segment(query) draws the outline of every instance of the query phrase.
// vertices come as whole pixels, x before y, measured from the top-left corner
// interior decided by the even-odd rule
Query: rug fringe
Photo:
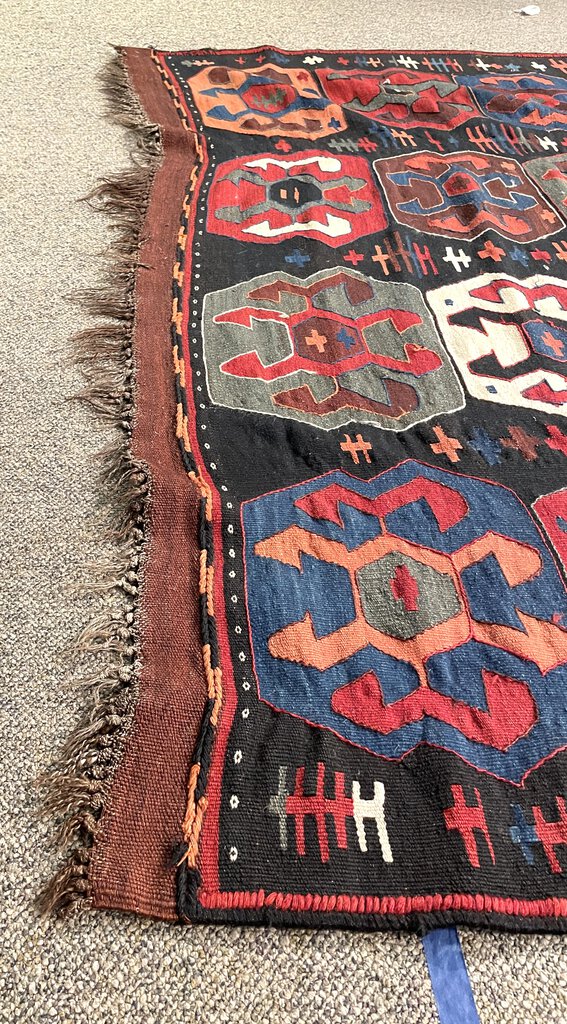
[[[115,563],[103,562],[95,566],[97,580],[83,589],[111,595],[106,611],[94,617],[74,644],[74,654],[102,657],[105,667],[93,676],[80,680],[78,686],[86,693],[88,709],[52,765],[38,781],[44,793],[44,810],[58,822],[58,842],[65,852],[65,862],[39,895],[38,904],[43,913],[63,914],[89,903],[91,850],[125,735],[131,721],[137,692],[138,664],[137,604],[142,572],[145,512],[149,494],[149,480],[145,467],[133,457],[130,446],[134,408],[134,363],[132,346],[135,312],[135,284],[144,222],[153,178],[162,154],[159,126],[149,123],[132,89],[119,49],[100,74],[111,120],[134,132],[135,144],[131,168],[101,181],[85,200],[111,217],[116,235],[106,255],[109,268],[100,287],[82,292],[76,297],[83,310],[109,321],[89,328],[75,335],[76,357],[85,377],[85,387],[77,396],[116,428],[116,437],[100,455],[102,477],[114,520],[108,535],[117,546]]]

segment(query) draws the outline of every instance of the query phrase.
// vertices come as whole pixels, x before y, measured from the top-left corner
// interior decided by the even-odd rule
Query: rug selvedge
[[[106,269],[100,285],[73,297],[79,306],[99,322],[73,337],[74,355],[87,383],[77,396],[114,429],[114,438],[98,456],[109,524],[106,536],[115,544],[116,559],[92,566],[87,591],[104,596],[103,611],[86,626],[72,648],[78,657],[94,655],[97,670],[79,678],[77,687],[86,699],[88,708],[56,759],[39,778],[44,810],[55,818],[59,827],[57,839],[67,858],[55,876],[47,882],[38,899],[41,911],[63,913],[90,904],[92,893],[90,874],[93,844],[134,713],[139,670],[139,629],[138,598],[143,574],[146,534],[146,517],[150,487],[147,468],[132,452],[131,441],[135,407],[135,371],[133,347],[136,278],[139,267],[139,249],[153,178],[161,158],[160,128],[149,122],[139,101],[131,89],[125,68],[117,55],[101,72],[100,78],[111,118],[135,136],[137,153],[131,167],[100,182],[85,199],[110,218],[115,229],[113,240],[104,255]]]

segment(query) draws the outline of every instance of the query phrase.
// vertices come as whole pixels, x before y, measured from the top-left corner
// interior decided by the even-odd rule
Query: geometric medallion
[[[473,117],[478,116],[478,112],[469,93],[450,76],[443,74],[400,69],[389,69],[377,72],[318,69],[317,75],[327,95],[337,104],[354,113],[394,128],[436,128],[448,132]]]
[[[460,281],[428,292],[427,300],[434,312],[444,341],[459,369],[470,395],[487,401],[567,415],[567,285],[558,278],[536,275],[521,281],[504,273],[494,273]]]
[[[220,66],[206,67],[187,80],[204,125],[240,133],[268,136],[295,136],[314,140],[345,129],[346,123],[341,109],[321,94],[310,72],[303,70],[285,70],[268,63],[250,71]]]
[[[419,152],[376,161],[373,166],[386,193],[391,210],[397,221],[420,231],[452,237],[474,238],[491,228],[504,237],[521,242],[530,242],[561,230],[564,225],[523,171],[519,163],[508,158],[469,152],[461,152],[446,154]]]
[[[303,279],[277,271],[205,296],[203,315],[203,338],[208,390],[213,403],[292,419],[329,429],[355,421],[398,431],[430,418],[463,407],[463,392],[419,290],[410,284],[380,283],[354,270],[336,267]]]
[[[445,748],[481,769],[517,783],[540,761],[567,743],[559,712],[567,684],[567,595],[552,556],[529,513],[510,490],[499,485],[408,460],[366,482],[336,471],[246,502],[243,506],[248,617],[260,699],[382,756],[398,760],[421,743]]]
[[[550,131],[567,129],[567,92],[565,79],[534,73],[535,74],[511,75],[486,74],[477,76],[456,75],[457,82],[469,89],[483,114],[503,123],[523,128],[543,129]]]
[[[209,194],[207,230],[244,241],[276,243],[296,235],[313,238],[333,247],[351,242],[362,235],[382,231],[387,225],[379,192],[371,178],[367,161],[359,157],[336,155],[314,151],[299,151],[288,157],[277,157],[273,152],[241,157],[218,166]]]

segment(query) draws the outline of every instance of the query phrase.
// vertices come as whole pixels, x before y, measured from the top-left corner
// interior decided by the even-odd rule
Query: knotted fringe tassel
[[[143,551],[145,513],[150,483],[145,468],[133,458],[130,445],[134,412],[134,371],[132,342],[135,312],[135,286],[143,228],[153,177],[162,157],[159,127],[148,123],[132,89],[119,51],[100,73],[111,119],[134,132],[136,144],[130,169],[102,181],[86,199],[111,217],[117,234],[108,252],[108,267],[100,287],[79,295],[81,307],[106,322],[82,331],[75,337],[76,355],[87,382],[79,397],[116,428],[116,438],[101,455],[103,480],[113,520],[110,536],[116,543],[116,563],[97,566],[97,579],[86,588],[108,594],[109,607],[83,631],[75,647],[77,653],[95,653],[108,670],[80,683],[86,691],[89,708],[55,761],[41,778],[45,811],[59,821],[59,842],[65,852],[65,862],[40,895],[38,903],[44,914],[53,911],[61,915],[90,901],[90,856],[108,791],[132,715],[137,693],[138,647],[137,608]]]

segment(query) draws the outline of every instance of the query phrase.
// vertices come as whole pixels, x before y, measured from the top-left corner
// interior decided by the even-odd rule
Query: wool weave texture
[[[95,190],[118,227],[109,282],[88,299],[93,312],[109,319],[78,338],[91,404],[115,421],[122,438],[106,455],[107,475],[125,509],[116,530],[126,543],[129,559],[117,574],[129,605],[114,632],[84,634],[117,654],[115,671],[94,687],[94,704],[48,778],[48,803],[61,819],[69,857],[43,896],[44,906],[63,912],[76,904],[130,910],[168,920],[426,931],[456,923],[521,931],[565,931],[567,918],[567,422],[567,62],[558,55],[288,51],[271,49],[170,52],[123,48],[105,73],[113,114],[137,134],[133,167]]]

